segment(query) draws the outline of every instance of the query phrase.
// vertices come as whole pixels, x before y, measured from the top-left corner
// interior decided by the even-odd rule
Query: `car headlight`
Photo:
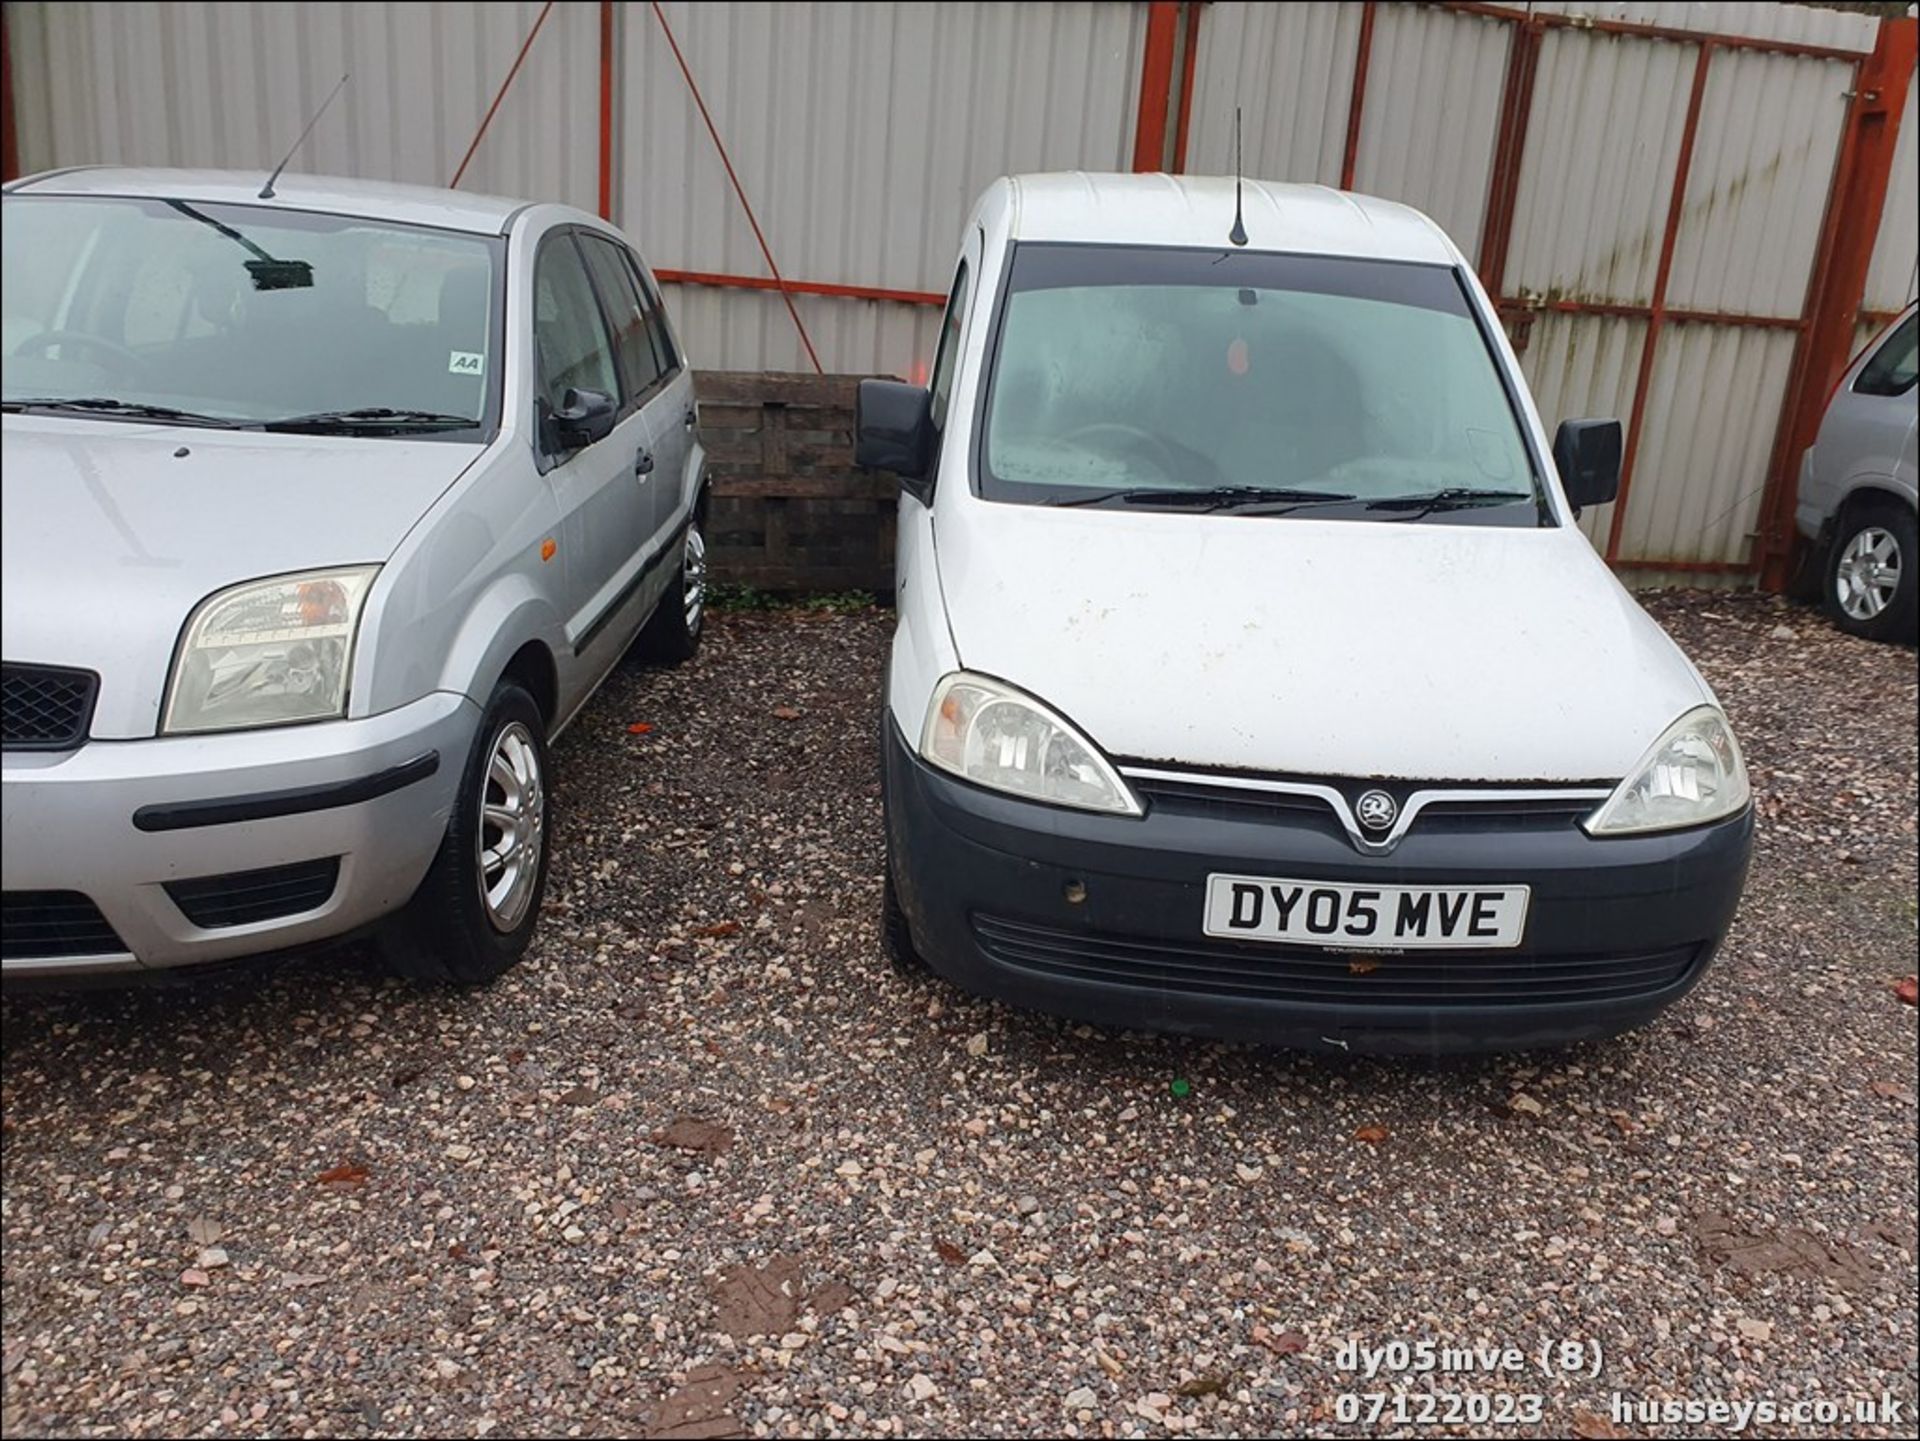
[[[162,729],[166,734],[270,726],[345,716],[350,669],[361,610],[379,567],[363,566],[311,572],[246,583],[215,593],[197,606],[187,624],[170,681]]]
[[[1602,837],[1691,827],[1736,814],[1748,804],[1752,792],[1741,752],[1723,713],[1716,706],[1704,705],[1686,713],[1660,736],[1631,774],[1584,824],[1591,836]]]
[[[963,671],[946,676],[935,689],[929,706],[920,749],[925,760],[977,784],[1046,803],[1138,816],[1142,809],[1125,783],[1089,740],[1039,701],[1001,682]]]

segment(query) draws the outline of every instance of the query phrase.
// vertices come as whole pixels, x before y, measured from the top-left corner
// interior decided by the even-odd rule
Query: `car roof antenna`
[[[344,74],[320,106],[289,150],[266,181],[257,198],[264,200],[275,198],[274,186],[293,156],[308,137],[335,98],[350,78],[350,74]]]
[[[1249,242],[1243,220],[1242,197],[1241,131],[1241,108],[1236,104],[1234,124],[1235,154],[1235,201],[1236,207],[1234,221],[1228,238],[1234,246],[1244,247]]]

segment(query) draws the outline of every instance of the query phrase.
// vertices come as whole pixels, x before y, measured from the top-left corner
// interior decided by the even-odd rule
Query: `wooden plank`
[[[814,500],[840,499],[890,503],[898,494],[897,483],[892,476],[863,472],[848,474],[797,475],[775,478],[756,476],[733,476],[716,478],[712,489],[716,499],[759,500],[777,497]]]

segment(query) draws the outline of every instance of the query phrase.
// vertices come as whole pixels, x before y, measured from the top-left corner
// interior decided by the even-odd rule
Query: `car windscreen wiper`
[[[1449,487],[1433,492],[1387,497],[1368,501],[1367,510],[1403,510],[1424,512],[1429,510],[1459,508],[1534,500],[1533,492],[1462,487]]]
[[[1352,501],[1357,497],[1349,493],[1295,488],[1230,485],[1202,489],[1138,488],[1119,489],[1052,502],[1048,504],[1065,507],[1093,505],[1116,501],[1124,504],[1217,510],[1272,504],[1284,507],[1295,505]]]
[[[439,430],[472,428],[481,423],[473,417],[414,409],[378,407],[363,407],[351,409],[315,412],[262,421],[261,428],[270,431],[318,432],[335,431],[346,433],[388,430]]]
[[[5,400],[0,408],[10,412],[40,411],[121,416],[131,419],[145,419],[214,428],[240,428],[245,422],[167,406],[126,401],[108,397],[46,397]]]

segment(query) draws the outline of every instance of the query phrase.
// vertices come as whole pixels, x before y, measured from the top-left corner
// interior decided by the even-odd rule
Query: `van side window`
[[[956,368],[959,337],[966,309],[969,281],[967,263],[962,259],[945,311],[930,383],[930,414],[936,433],[943,430]]]
[[[1854,393],[1879,396],[1898,396],[1912,388],[1920,371],[1917,359],[1920,354],[1920,311],[1908,316],[1860,371],[1853,386]]]
[[[561,235],[542,246],[537,257],[534,281],[534,342],[542,395],[553,410],[561,409],[567,388],[595,389],[617,398],[620,394],[613,354],[601,312],[579,253],[571,238]]]

